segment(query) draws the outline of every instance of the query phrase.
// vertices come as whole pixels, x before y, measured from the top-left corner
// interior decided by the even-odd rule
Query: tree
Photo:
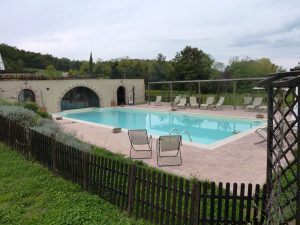
[[[229,65],[227,69],[231,75],[232,78],[236,78],[257,77],[262,77],[266,75],[271,73],[275,73],[283,69],[269,60],[271,59],[266,58],[256,59],[254,60],[248,57],[243,58],[235,57],[229,61]]]
[[[94,66],[93,62],[92,51],[90,54],[89,63],[89,67],[88,72],[90,75],[93,74],[93,66]]]
[[[81,64],[79,71],[80,76],[81,75],[85,75],[89,74],[89,70],[90,66],[89,68],[89,62],[85,61]]]
[[[225,70],[225,64],[221,62],[214,62],[212,66],[211,74],[210,75],[210,79],[221,79],[225,78],[223,76],[223,74]]]
[[[173,80],[188,80],[205,79],[209,79],[209,76],[211,71],[211,67],[213,63],[213,59],[207,54],[197,48],[193,48],[190,46],[186,46],[181,52],[177,53],[175,57],[172,61],[172,63],[174,70],[173,76]]]
[[[54,66],[52,65],[50,65],[46,67],[46,75],[49,76],[53,77],[57,76],[57,72]]]

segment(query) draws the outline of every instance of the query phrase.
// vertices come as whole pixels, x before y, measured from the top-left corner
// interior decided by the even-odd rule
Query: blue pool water
[[[164,112],[119,108],[97,108],[89,111],[75,112],[67,112],[67,111],[60,113],[61,116],[94,123],[108,125],[114,127],[119,127],[127,129],[147,129],[148,133],[156,136],[169,134],[170,130],[175,128],[180,132],[186,130],[191,134],[192,142],[202,144],[212,144],[223,139],[255,127],[261,124],[261,121],[246,119],[212,116],[195,115],[173,112]],[[184,134],[183,139],[189,141],[188,137]]]

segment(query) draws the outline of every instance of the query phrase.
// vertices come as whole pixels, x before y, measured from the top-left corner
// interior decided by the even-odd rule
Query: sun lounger
[[[243,97],[244,103],[243,102],[243,107],[246,108],[246,106],[251,105],[252,101],[252,97],[245,96],[247,97]]]
[[[131,158],[136,159],[144,159],[151,158],[152,156],[152,138],[151,134],[148,138],[147,130],[146,129],[143,129],[139,130],[128,130],[128,134],[131,146],[130,151],[130,158]],[[150,154],[150,156],[146,157],[141,157],[137,158],[135,157],[133,158],[132,155],[132,150],[138,152],[149,152]]]
[[[160,166],[178,166],[182,165],[182,160],[180,148],[181,144],[181,135],[168,135],[166,136],[160,136],[157,141],[156,147],[157,153],[157,165]],[[170,158],[179,159],[179,162],[170,164],[160,164],[160,162],[159,162],[161,158]]]
[[[178,108],[186,108],[186,97],[183,97],[183,99],[182,97],[177,105]]]
[[[223,110],[223,105],[225,98],[226,97],[220,97],[220,98],[217,104],[213,104],[207,108],[218,110]]]
[[[190,107],[193,108],[199,108],[199,103],[198,105],[197,100],[195,96],[191,96],[189,99],[190,101]]]
[[[161,96],[157,96],[156,99],[155,105],[158,106],[162,105],[161,104],[161,101],[162,97]]]
[[[201,104],[200,107],[201,108],[209,109],[207,108],[209,107],[213,104],[214,100],[214,97],[213,96],[210,96],[206,99],[206,103],[205,104]]]
[[[246,111],[254,111],[261,105],[263,98],[261,97],[256,97],[253,102],[252,105],[250,105],[246,106]]]
[[[177,105],[179,102],[181,98],[181,96],[179,95],[177,96],[176,96],[173,102],[173,106],[177,106]]]

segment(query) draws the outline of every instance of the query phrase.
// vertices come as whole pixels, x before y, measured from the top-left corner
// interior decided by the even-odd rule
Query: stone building
[[[29,100],[33,101],[50,113],[58,112],[63,110],[93,107],[107,107],[116,105],[131,104],[137,104],[144,103],[145,99],[145,87],[143,79],[64,79],[50,80],[10,79],[0,80],[0,98],[7,99],[13,99],[19,101],[24,101]]]

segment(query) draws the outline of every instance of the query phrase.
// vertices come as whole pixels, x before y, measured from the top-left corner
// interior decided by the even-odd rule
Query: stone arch
[[[82,88],[87,90],[94,95],[97,100],[96,104],[92,104],[92,105],[88,103],[87,101],[85,105],[82,105],[85,107],[79,107],[79,105],[76,106],[76,108],[85,108],[90,106],[91,107],[100,107],[101,105],[101,99],[96,88],[95,88],[90,85],[83,83],[78,84],[72,85],[65,89],[62,93],[58,99],[57,104],[58,111],[64,110],[61,106],[61,102],[62,102],[64,97],[73,90],[78,90],[78,88]],[[74,94],[73,92],[72,94]]]
[[[119,86],[117,89],[117,105],[125,105],[126,103],[126,94],[125,87],[123,86]]]
[[[22,88],[18,94],[17,96],[17,100],[20,102],[30,101],[35,102],[36,102],[36,95],[34,91],[32,89],[28,88]]]

